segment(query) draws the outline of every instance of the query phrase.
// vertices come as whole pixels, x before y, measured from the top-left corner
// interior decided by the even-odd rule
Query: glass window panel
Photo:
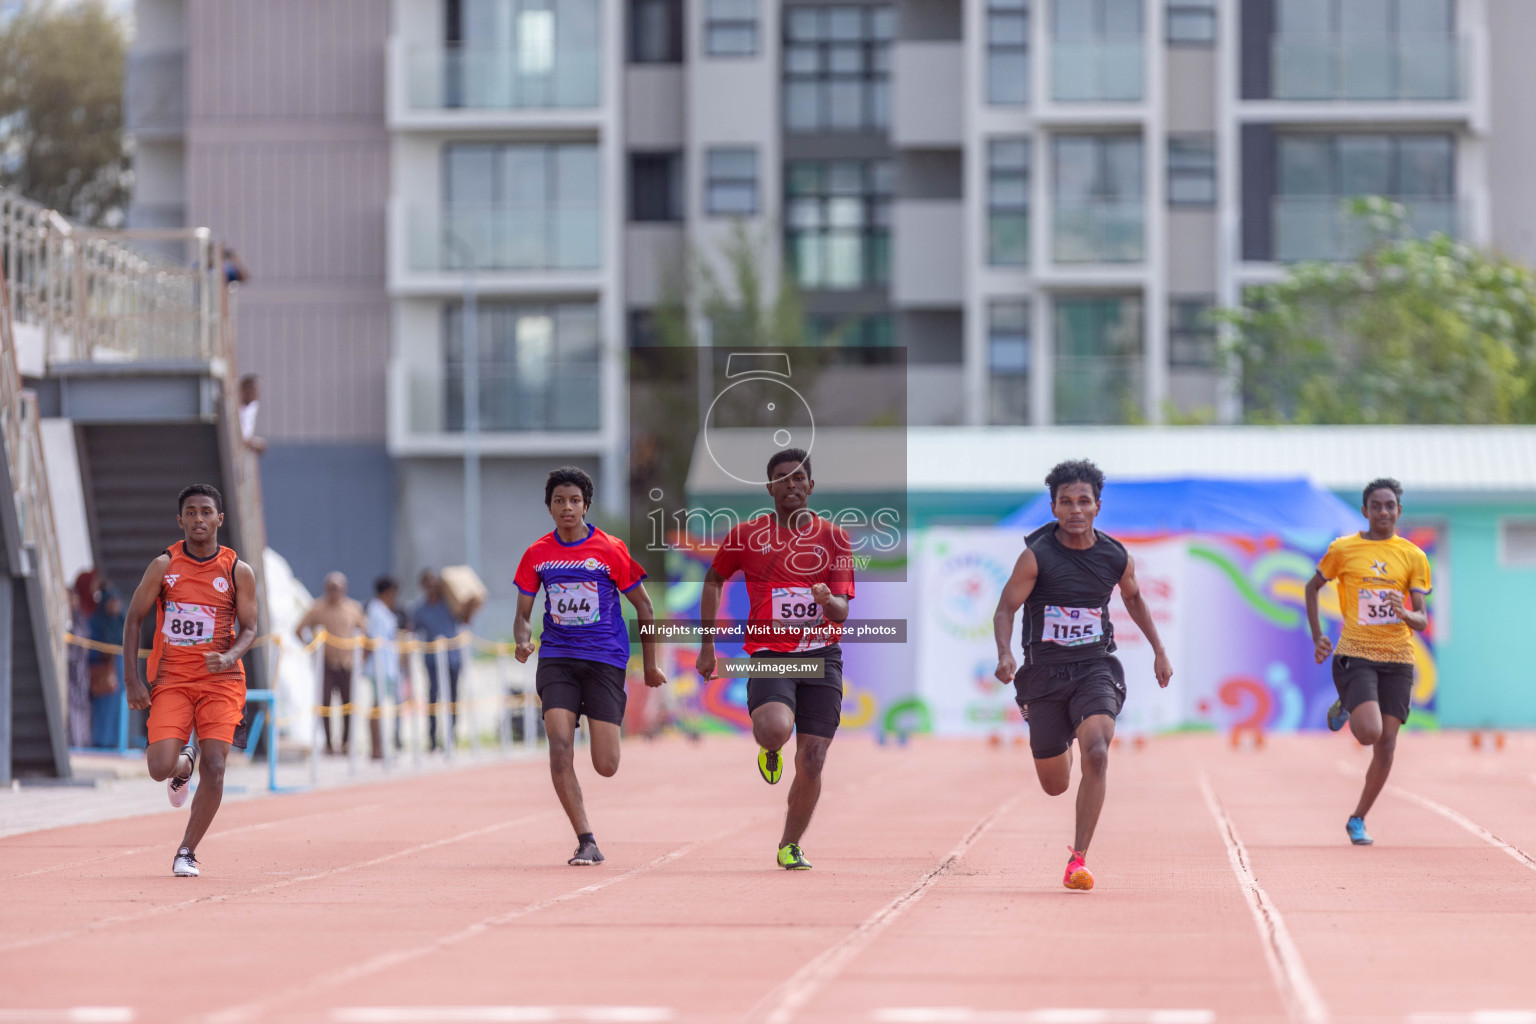
[[[1111,198],[1136,199],[1143,195],[1142,140],[1138,137],[1105,139],[1105,157],[1104,164],[1106,175],[1103,194]]]
[[[1278,0],[1276,14],[1279,31],[1285,35],[1316,35],[1331,31],[1333,27],[1331,0]]]
[[[757,31],[755,25],[747,24],[732,24],[728,25],[710,25],[707,30],[706,49],[709,54],[719,56],[749,56],[756,53],[756,41]]]
[[[872,38],[879,41],[889,41],[894,39],[896,19],[894,9],[890,7],[878,7],[872,12],[871,17],[870,33]]]
[[[988,0],[988,8],[992,10],[1008,10],[1027,11],[1029,8],[1030,0]]]
[[[706,8],[707,18],[718,20],[757,20],[757,0],[707,0]]]
[[[1451,138],[1440,136],[1404,136],[1399,139],[1399,179],[1398,194],[1405,196],[1454,196],[1454,144]]]
[[[1170,203],[1185,205],[1205,205],[1214,204],[1216,197],[1216,184],[1213,177],[1186,175],[1170,176],[1168,186]]]
[[[789,9],[786,14],[786,32],[789,39],[796,41],[815,41],[822,37],[822,11],[813,8],[795,7]]]
[[[1392,0],[1345,0],[1337,5],[1340,32],[1347,36],[1379,37],[1390,32],[1392,28]]]
[[[755,213],[755,187],[749,184],[725,183],[715,183],[710,186],[708,196],[708,208],[710,213],[721,215],[750,215]]]
[[[1398,31],[1403,34],[1423,33],[1428,34],[1447,33],[1454,29],[1454,12],[1452,0],[1398,0]]]
[[[491,204],[495,197],[494,177],[495,152],[492,146],[452,144],[445,148],[447,168],[445,180],[446,201],[457,204]]]
[[[1331,147],[1327,138],[1319,137],[1294,136],[1279,138],[1278,143],[1279,169],[1279,191],[1281,195],[1296,196],[1329,196],[1337,194],[1333,175]]]
[[[1340,136],[1337,141],[1340,196],[1389,195],[1395,191],[1393,168],[1393,149],[1391,139],[1386,136]]]
[[[864,188],[864,163],[856,161],[841,161],[828,164],[827,187],[828,191],[835,194],[860,194]]]
[[[786,71],[795,74],[815,74],[821,70],[821,48],[814,45],[793,44],[788,46],[785,51]]]
[[[995,266],[1023,266],[1029,263],[1028,222],[1027,214],[992,212],[989,216],[989,240],[988,263]]]
[[[822,163],[810,161],[795,161],[788,164],[786,175],[788,191],[792,195],[814,194],[820,190]]]
[[[599,350],[599,320],[596,308],[589,305],[563,305],[555,309],[555,346],[561,360],[584,362],[596,362]]]
[[[818,130],[821,126],[821,83],[814,81],[792,81],[785,83],[785,118],[786,128],[792,131],[806,132]]]
[[[556,148],[556,182],[559,201],[563,204],[596,205],[599,194],[599,164],[596,146],[561,146]]]
[[[790,250],[799,283],[806,288],[820,288],[824,274],[819,235],[790,235]]]
[[[869,122],[866,127],[877,129],[884,129],[889,127],[889,86],[885,80],[876,80],[868,83],[867,87],[869,104]]]
[[[737,178],[756,177],[756,150],[748,148],[715,148],[708,151],[707,160],[708,175],[713,178],[733,177]]]
[[[987,68],[987,98],[989,103],[997,105],[1019,105],[1028,103],[1030,73],[1027,53],[1019,52],[994,52],[989,57]]]
[[[865,22],[863,9],[856,7],[836,7],[828,9],[826,25],[827,38],[842,41],[856,41],[865,38]]]
[[[827,204],[829,224],[834,228],[858,228],[863,226],[865,209],[863,200],[859,198],[840,197],[828,200]]]
[[[1029,141],[1025,139],[994,139],[989,142],[988,153],[988,163],[991,168],[1019,170],[1027,169],[1029,157]]]
[[[1210,43],[1216,40],[1216,22],[1214,12],[1181,7],[1170,9],[1167,13],[1167,38],[1170,43]]]
[[[1030,326],[1029,305],[1022,302],[998,301],[990,304],[989,315],[993,335],[1011,333],[1027,336]]]
[[[1054,141],[1054,186],[1056,196],[1065,199],[1085,198],[1094,194],[1094,185],[1098,175],[1098,148],[1094,139],[1087,137],[1057,137]]]
[[[858,288],[864,281],[864,241],[861,234],[833,234],[825,238],[826,268],[825,285],[830,288],[847,289]]]
[[[819,199],[797,198],[789,201],[787,214],[790,227],[798,229],[813,229],[822,226],[822,204]]]
[[[1011,175],[997,175],[992,178],[989,199],[992,206],[1026,206],[1029,200],[1029,183],[1023,176]]]
[[[832,81],[825,84],[827,100],[827,127],[836,130],[848,131],[861,129],[865,125],[864,108],[865,89],[863,82]]]
[[[1029,41],[1028,17],[1015,13],[991,13],[988,18],[988,40],[991,45],[1027,45]]]
[[[990,354],[991,371],[996,374],[1026,375],[1029,368],[1029,345],[1027,337],[994,334],[991,339]]]
[[[895,164],[891,161],[872,161],[870,168],[870,185],[873,192],[878,195],[887,196],[893,194],[895,190]]]
[[[829,70],[836,74],[861,74],[864,69],[864,54],[865,50],[863,45],[841,45],[829,47]]]
[[[1097,33],[1096,0],[1053,0],[1052,13],[1053,38],[1059,41],[1073,41],[1084,42],[1093,40]]]
[[[1185,137],[1170,137],[1169,142],[1169,153],[1170,169],[1193,170],[1214,169],[1215,155],[1214,137]]]
[[[1142,22],[1143,0],[1099,0],[1103,5],[1103,27],[1104,35],[1109,38],[1138,38],[1142,33]]]

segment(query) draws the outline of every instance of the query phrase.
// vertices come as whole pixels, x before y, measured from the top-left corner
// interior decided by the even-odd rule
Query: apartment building
[[[240,246],[256,277],[242,299],[242,357],[268,375],[275,454],[289,444],[321,457],[318,480],[269,456],[268,495],[313,495],[366,471],[387,489],[397,570],[463,558],[465,466],[480,464],[482,569],[498,596],[512,595],[507,557],[545,525],[534,498],[551,460],[582,462],[596,471],[601,514],[620,517],[626,480],[624,349],[652,341],[652,316],[685,252],[710,257],[742,222],[805,291],[809,336],[820,343],[906,346],[913,425],[1059,425],[1160,421],[1176,411],[1235,416],[1206,313],[1303,258],[1348,256],[1355,242],[1339,200],[1367,192],[1400,198],[1416,230],[1442,230],[1536,263],[1536,197],[1524,168],[1536,165],[1536,125],[1518,109],[1536,81],[1525,51],[1536,38],[1536,4],[1506,0],[465,0],[138,0],[139,34],[129,83],[148,81],[156,48],[183,48],[185,136],[137,121],[141,156],[135,223],[178,216],[210,225]],[[478,440],[466,459],[465,417],[478,414]]]

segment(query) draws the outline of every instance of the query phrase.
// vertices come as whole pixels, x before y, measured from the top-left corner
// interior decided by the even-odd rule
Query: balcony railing
[[[597,204],[553,204],[536,206],[482,205],[458,205],[412,210],[410,220],[410,268],[416,271],[568,271],[595,270],[601,266],[601,216]]]
[[[1422,101],[1463,99],[1466,94],[1464,78],[1464,41],[1451,33],[1368,36],[1276,36],[1272,43],[1272,94],[1275,99],[1299,101]]]
[[[1139,422],[1144,415],[1142,360],[1136,356],[1067,356],[1057,355],[1055,369],[1055,399],[1054,420],[1059,424],[1121,424]]]
[[[1144,96],[1144,44],[1141,36],[1082,42],[1054,41],[1051,48],[1052,98],[1059,102],[1139,102]]]
[[[127,55],[124,89],[124,108],[125,128],[128,133],[143,136],[175,136],[184,134],[186,119],[186,51],[182,48],[132,52]]]
[[[1057,263],[1115,263],[1140,262],[1144,257],[1145,208],[1142,199],[1126,200],[1057,200],[1053,208],[1053,260]]]
[[[601,99],[601,61],[597,44],[542,44],[493,49],[435,45],[410,46],[405,52],[406,106],[415,112],[451,109],[486,110],[573,109],[598,107]]]
[[[557,431],[598,431],[601,425],[600,369],[597,364],[540,363],[533,366],[481,367],[473,386],[478,386],[480,431],[488,433],[545,433]],[[408,424],[411,435],[457,434],[464,430],[464,384],[461,368],[451,365],[424,370],[408,371]]]
[[[1357,257],[1374,241],[1370,227],[1347,211],[1348,200],[1338,197],[1282,197],[1275,198],[1273,205],[1274,259],[1284,262],[1307,260],[1345,260]],[[1437,232],[1457,236],[1460,217],[1458,203],[1453,197],[1393,197],[1406,208],[1405,232],[1412,237],[1426,237]]]

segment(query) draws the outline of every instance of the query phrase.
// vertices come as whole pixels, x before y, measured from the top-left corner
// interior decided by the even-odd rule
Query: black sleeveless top
[[[1065,547],[1056,537],[1057,523],[1051,522],[1026,537],[1026,546],[1035,554],[1038,570],[1037,581],[1026,603],[1021,637],[1026,665],[1077,662],[1115,652],[1116,648],[1108,609],[1113,590],[1125,573],[1129,557],[1123,544],[1095,529],[1096,543],[1087,551]]]

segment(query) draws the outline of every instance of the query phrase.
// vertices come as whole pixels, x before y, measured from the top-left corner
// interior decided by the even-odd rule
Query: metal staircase
[[[37,205],[0,191],[0,251],[6,286],[5,358],[17,397],[22,395],[16,355],[19,335],[31,346],[34,399],[17,398],[17,430],[24,433],[28,408],[34,438],[37,414],[66,417],[74,423],[94,563],[122,591],[131,592],[149,562],[177,537],[175,495],[190,482],[219,485],[227,501],[222,542],[235,548],[257,573],[259,606],[265,610],[262,564],[265,545],[259,465],[240,437],[232,307],[236,296],[223,275],[222,248],[207,230],[102,232],[82,229]],[[0,733],[9,725],[12,749],[0,771],[63,775],[68,771],[64,724],[64,632],[68,624],[67,592],[63,579],[42,581],[42,592],[56,595],[57,613],[40,614],[37,603],[28,603],[29,624],[46,630],[52,661],[39,676],[50,748],[55,751],[52,768],[18,757],[41,744],[30,700],[31,684],[18,673],[31,663],[12,653],[11,714],[6,718],[0,693]],[[252,679],[265,679],[260,648],[246,664]],[[42,476],[39,506],[47,510],[45,475],[38,457],[35,473]],[[57,569],[58,547],[50,535],[43,541]],[[18,462],[8,446],[7,463],[13,473]],[[52,524],[51,510],[33,517]],[[13,625],[13,651],[22,638]]]

